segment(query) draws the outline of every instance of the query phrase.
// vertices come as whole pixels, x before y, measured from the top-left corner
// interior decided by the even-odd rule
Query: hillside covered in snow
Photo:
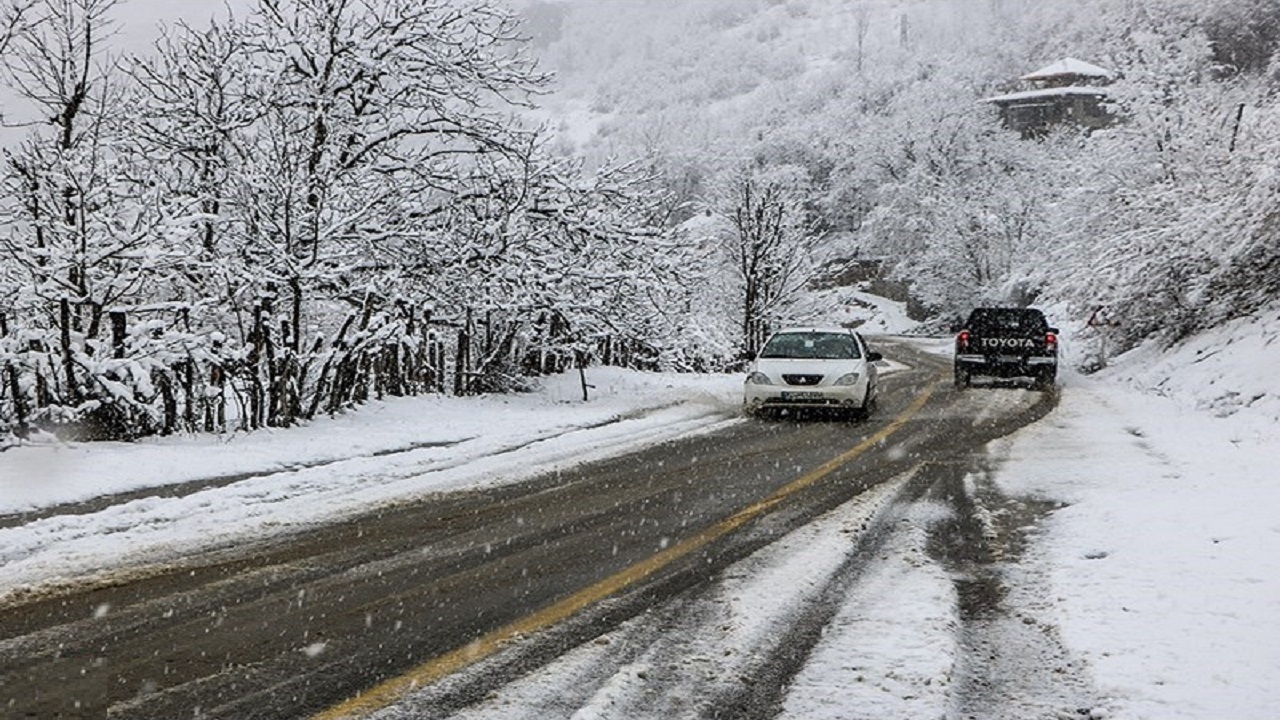
[[[1082,321],[1104,307],[1113,353],[1155,337],[1166,342],[1259,310],[1280,292],[1276,237],[1280,229],[1273,158],[1280,144],[1277,96],[1280,86],[1280,8],[1264,1],[1090,0],[1082,3],[831,0],[655,2],[551,3],[559,22],[543,38],[543,60],[558,73],[557,93],[546,103],[557,110],[563,136],[592,157],[647,157],[691,210],[708,207],[731,215],[723,193],[746,167],[758,182],[798,187],[820,252],[839,258],[859,253],[883,257],[935,314],[955,317],[979,302],[1037,303]],[[1019,79],[1037,68],[1059,66],[1066,60],[1109,72],[1105,103],[1118,121],[1102,130],[1061,123],[1030,140],[1006,129],[987,98],[1033,86]]]
[[[149,48],[122,44],[158,15],[150,0],[77,0],[0,3],[1,81],[9,129],[0,188],[0,447],[50,430],[82,440],[291,426],[386,396],[507,392],[572,366],[599,364],[654,370],[715,371],[738,367],[776,326],[825,316],[837,321],[859,286],[831,287],[815,305],[815,281],[873,267],[877,280],[909,287],[913,318],[944,329],[976,304],[1036,304],[1091,345],[1084,368],[1145,344],[1168,345],[1262,311],[1280,294],[1280,207],[1274,158],[1280,151],[1280,8],[1268,0],[1087,0],[1075,4],[1018,0],[611,0],[337,3],[237,1],[218,13],[177,14]],[[1057,95],[1089,97],[1088,106],[1021,107],[1019,119],[1054,116],[1027,128],[996,100]],[[1096,68],[1098,85],[1032,70]]]

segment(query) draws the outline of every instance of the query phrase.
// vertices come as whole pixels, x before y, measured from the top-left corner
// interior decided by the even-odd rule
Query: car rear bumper
[[[1056,356],[1023,356],[1001,355],[991,356],[967,354],[959,354],[955,356],[955,368],[974,375],[987,375],[1011,377],[1016,376],[1040,375],[1056,372],[1057,360]]]

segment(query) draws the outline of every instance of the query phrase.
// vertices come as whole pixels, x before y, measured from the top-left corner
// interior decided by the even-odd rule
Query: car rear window
[[[1034,333],[1043,332],[1047,327],[1047,323],[1042,313],[1036,310],[1018,309],[974,309],[967,324],[970,330],[977,332],[1013,332]]]
[[[861,357],[860,349],[852,336],[847,334],[816,332],[797,332],[793,333],[780,333],[771,337],[760,352],[760,358],[808,359],[857,359]]]

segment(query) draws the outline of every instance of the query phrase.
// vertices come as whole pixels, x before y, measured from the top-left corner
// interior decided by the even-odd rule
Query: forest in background
[[[1268,0],[1090,0],[1054,5],[1026,0],[619,0],[520,4],[519,13],[494,0],[259,0],[253,11],[206,27],[172,26],[151,52],[120,57],[108,42],[123,0],[8,0],[3,12],[3,75],[10,94],[40,117],[5,152],[0,182],[0,447],[44,430],[91,438],[284,426],[387,394],[510,391],[532,376],[596,362],[679,370],[731,368],[775,326],[796,319],[794,302],[818,271],[852,259],[879,259],[942,321],[980,302],[1047,302],[1083,314],[1105,307],[1116,350],[1155,336],[1170,340],[1261,308],[1280,291],[1280,52],[1280,8]],[[1068,55],[1118,72],[1111,90],[1122,124],[1089,134],[1067,127],[1035,141],[1003,129],[983,98],[1008,89],[1016,76]]]
[[[1280,5],[1269,0],[1088,0],[1053,3],[1023,0],[619,0],[537,4],[548,66],[559,74],[560,115],[595,131],[577,147],[590,158],[648,157],[672,192],[719,217],[732,217],[722,189],[742,174],[798,190],[818,262],[861,255],[883,259],[938,318],[947,319],[983,302],[1046,303],[1082,319],[1105,307],[1118,351],[1154,335],[1168,341],[1259,309],[1280,292],[1280,202],[1276,163],[1280,153]],[[1034,141],[1002,128],[995,109],[980,100],[1019,88],[1017,77],[1066,57],[1080,58],[1119,74],[1109,91],[1118,126],[1097,133],[1067,126]],[[567,122],[561,128],[570,137],[583,135]]]

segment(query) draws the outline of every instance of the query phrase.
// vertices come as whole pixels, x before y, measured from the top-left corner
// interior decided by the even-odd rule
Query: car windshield
[[[856,359],[862,357],[859,348],[852,335],[838,333],[816,332],[779,333],[770,338],[760,353],[759,358],[802,359]]]
[[[985,332],[1043,332],[1047,324],[1042,314],[1034,311],[1011,309],[988,309],[986,310],[975,310],[970,318],[968,325],[972,329]]]

